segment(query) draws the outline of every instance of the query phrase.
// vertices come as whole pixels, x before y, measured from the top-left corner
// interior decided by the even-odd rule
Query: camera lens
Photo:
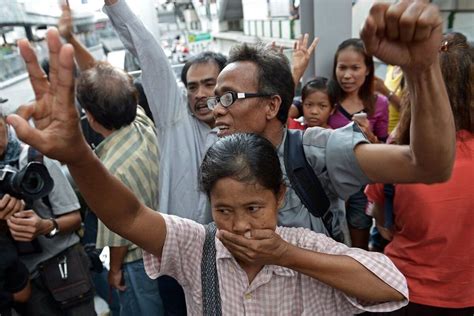
[[[31,172],[23,179],[22,186],[23,191],[30,195],[35,195],[39,193],[40,193],[44,186],[44,183],[42,179],[41,175],[36,172]]]

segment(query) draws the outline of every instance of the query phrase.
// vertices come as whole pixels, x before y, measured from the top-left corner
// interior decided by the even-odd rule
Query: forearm
[[[82,195],[90,208],[98,217],[103,222],[113,231],[121,235],[123,235],[133,222],[140,208],[143,207],[139,201],[128,188],[112,175],[108,171],[89,148],[84,154],[80,164],[68,165],[69,170],[75,181]]]
[[[401,99],[396,93],[395,95],[395,91],[390,91],[392,90],[388,89],[384,83],[379,84],[381,85],[376,86],[376,91],[385,96],[391,104],[397,108],[397,110],[400,110],[400,103]]]
[[[96,60],[83,44],[78,40],[76,36],[72,34],[70,38],[68,38],[68,42],[74,47],[75,59],[80,70],[84,71],[91,68],[96,64]]]
[[[300,81],[304,74],[305,70],[306,69],[301,69],[294,67],[292,67],[292,75],[295,86],[295,90],[296,88],[300,82]]]
[[[159,212],[151,210],[141,203],[131,191],[115,177],[109,173],[99,160],[88,147],[79,154],[82,158],[80,162],[68,165],[69,170],[77,185],[82,195],[90,208],[105,225],[112,231],[118,234],[137,245],[148,252],[160,257],[166,236],[166,225],[163,217]],[[83,146],[88,146],[84,142]]]
[[[403,300],[404,296],[384,282],[353,258],[343,255],[332,255],[320,253],[304,249],[291,245],[285,255],[284,261],[284,266],[297,271],[320,281],[343,292],[348,295],[366,301],[375,302]]]
[[[122,246],[118,247],[109,247],[110,249],[110,270],[115,272],[121,270],[124,259],[128,251],[128,247],[126,246]]]
[[[79,229],[81,225],[81,218],[79,210],[59,216],[55,219],[59,227],[59,230],[60,234],[73,232]]]
[[[138,58],[142,71],[143,85],[155,122],[157,126],[165,125],[174,120],[181,112],[182,92],[178,86],[175,76],[167,57],[162,48],[145,26],[130,9],[125,1],[106,1],[105,12],[109,17],[122,42],[128,50]]]
[[[400,109],[401,99],[398,95],[393,93],[386,96],[389,97],[390,104],[394,106],[398,111],[402,110]]]
[[[433,182],[444,181],[449,178],[454,163],[455,147],[455,130],[452,112],[438,61],[437,61],[424,72],[412,72],[405,70],[406,81],[409,89],[411,106],[410,147],[412,156],[412,160],[416,167],[415,169],[419,174],[419,181],[428,182]]]

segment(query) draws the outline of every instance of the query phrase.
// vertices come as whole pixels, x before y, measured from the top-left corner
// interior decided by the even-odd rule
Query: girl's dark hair
[[[328,78],[319,76],[307,82],[302,89],[301,96],[302,94],[302,100],[303,102],[306,98],[306,97],[313,93],[313,92],[320,91],[327,94],[328,92],[328,88],[327,86]]]
[[[345,92],[338,83],[336,74],[337,62],[340,52],[346,49],[351,49],[360,54],[364,57],[364,62],[367,68],[368,73],[363,84],[360,88],[358,94],[364,105],[364,109],[370,117],[375,111],[375,103],[376,99],[374,93],[374,65],[372,56],[368,55],[365,49],[365,47],[361,39],[352,38],[344,41],[339,45],[334,58],[331,89],[329,89],[330,99],[333,104],[339,104],[346,96]]]
[[[280,191],[282,182],[282,173],[279,160],[275,149],[271,142],[263,137],[256,134],[246,133],[237,133],[220,139],[210,147],[205,156],[201,166],[200,175],[200,181],[201,189],[209,196],[212,189],[218,180],[229,177],[238,181],[249,183],[257,183],[265,188],[273,191],[277,195]]]
[[[465,36],[461,33],[453,32],[445,35],[441,43],[439,55],[439,60],[445,84],[453,113],[455,123],[456,131],[466,130],[474,134],[474,100],[473,96],[474,92],[474,48],[468,44]],[[408,94],[405,90],[401,106],[403,110],[401,115],[396,137],[398,144],[410,144],[410,138],[411,105]]]

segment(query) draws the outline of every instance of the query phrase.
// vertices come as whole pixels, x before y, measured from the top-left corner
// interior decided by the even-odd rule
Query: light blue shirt
[[[210,127],[193,116],[188,106],[186,91],[184,86],[178,84],[167,57],[152,35],[130,9],[124,0],[110,6],[104,6],[104,10],[125,46],[130,52],[138,58],[142,69],[142,82],[153,116],[157,130],[160,152],[161,150],[159,185],[160,189],[159,198],[159,212],[191,219],[204,224],[208,223],[212,220],[209,201],[206,195],[200,191],[198,177],[200,165],[207,150],[217,139],[217,130]]]
[[[362,185],[369,183],[370,181],[360,168],[354,153],[354,148],[359,144],[368,142],[362,133],[355,129],[352,123],[342,128],[334,130],[317,127],[306,129],[303,138],[303,143],[306,159],[313,169],[330,201],[330,210],[333,214],[333,235],[343,232],[345,244],[350,244],[350,238],[347,224],[344,200],[360,189]],[[285,129],[283,141],[277,148],[284,181],[287,188],[285,195],[285,201],[279,212],[278,225],[289,227],[302,227],[310,229],[316,232],[328,234],[321,219],[311,215],[300,199],[290,183],[286,172],[284,160],[284,145],[287,140]]]

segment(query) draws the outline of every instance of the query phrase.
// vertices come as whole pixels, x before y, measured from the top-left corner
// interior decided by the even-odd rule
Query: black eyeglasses
[[[220,103],[223,107],[227,108],[229,107],[239,99],[253,98],[260,97],[269,97],[273,95],[271,94],[257,93],[247,93],[239,92],[229,91],[224,93],[224,94],[220,96],[210,97],[207,100],[207,105],[210,110],[214,110],[217,106]]]

